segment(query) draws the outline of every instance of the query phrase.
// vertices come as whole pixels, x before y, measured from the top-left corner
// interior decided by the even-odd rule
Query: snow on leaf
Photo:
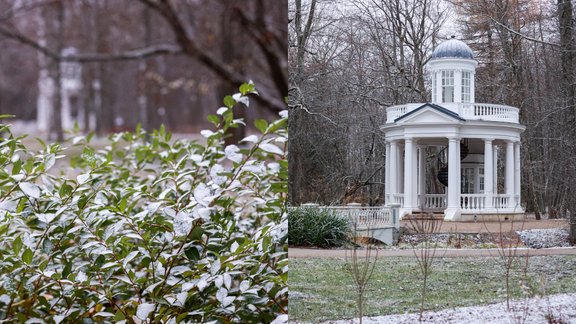
[[[181,305],[184,305],[188,296],[188,293],[186,292],[182,292],[176,295],[176,299],[178,300]]]
[[[219,115],[223,115],[226,111],[228,111],[229,108],[227,107],[220,107],[217,111],[216,113]]]
[[[83,282],[87,280],[88,278],[84,272],[82,271],[81,271],[76,275],[75,280],[77,282]]]
[[[275,174],[279,172],[280,170],[280,164],[276,162],[272,162],[267,165],[271,172]]]
[[[26,195],[36,199],[40,198],[41,191],[40,190],[39,186],[33,183],[29,182],[23,182],[19,184],[20,189],[21,189]]]
[[[220,276],[216,277],[216,278],[214,282],[216,287],[221,288],[224,282],[223,277],[224,276]]]
[[[210,176],[214,183],[218,185],[220,185],[226,182],[227,178],[227,177],[223,175],[219,175],[224,172],[225,172],[225,170],[223,166],[219,164],[215,164],[210,170]]]
[[[224,288],[220,288],[217,292],[216,295],[216,299],[222,303],[224,302],[224,300],[228,295],[228,290]]]
[[[237,249],[239,246],[239,244],[235,241],[234,241],[231,246],[230,248],[232,253],[234,253]]]
[[[99,313],[94,314],[94,316],[107,317],[112,317],[116,315],[114,313],[106,312],[97,312]]]
[[[55,164],[55,161],[56,159],[54,154],[49,154],[46,158],[44,166],[44,170],[47,171]]]
[[[198,211],[198,216],[203,219],[205,220],[209,220],[212,210],[211,208],[199,208]]]
[[[273,324],[281,324],[288,323],[288,318],[289,318],[287,314],[282,314],[278,316],[270,323]]]
[[[181,289],[183,292],[187,292],[188,291],[194,287],[194,283],[190,282],[187,282],[182,284]]]
[[[205,207],[207,207],[210,203],[212,199],[211,200],[210,194],[210,190],[204,183],[200,183],[194,190],[193,194],[196,201],[201,205]]]
[[[123,263],[124,268],[126,268],[127,264],[139,254],[139,251],[132,251],[124,258]]]
[[[84,174],[81,174],[76,177],[78,184],[81,185],[87,182],[90,177],[90,174],[88,173]]]
[[[203,291],[203,290],[208,284],[208,282],[204,279],[200,279],[196,284],[197,287],[199,291]]]
[[[279,116],[282,118],[288,118],[288,110],[283,110],[279,112]]]
[[[235,102],[241,103],[249,107],[249,101],[248,97],[244,96],[240,93],[235,93],[237,94],[232,95],[233,99],[237,101]]]
[[[6,200],[1,202],[0,203],[0,210],[10,211],[11,212],[15,212],[18,205],[18,202],[15,200]]]
[[[239,163],[243,160],[243,155],[239,153],[240,149],[235,145],[229,145],[227,146],[226,146],[224,151],[225,151],[226,158],[234,162]]]
[[[217,274],[221,267],[221,263],[219,259],[216,259],[212,265],[211,264],[210,272],[212,276],[215,276]]]
[[[55,324],[59,324],[60,323],[64,320],[66,316],[62,315],[55,315],[53,318]]]
[[[258,142],[259,139],[258,136],[254,135],[250,135],[246,137],[239,142],[250,142],[254,143]]]
[[[41,214],[36,214],[37,218],[41,221],[48,224],[49,223],[53,220],[55,219],[56,215],[52,213],[48,214],[40,213]]]
[[[191,160],[197,163],[203,161],[203,157],[201,155],[197,154],[191,154],[190,157]]]
[[[225,288],[230,289],[231,287],[232,279],[230,274],[226,273],[223,276]]]
[[[142,303],[144,304],[140,304],[137,309],[136,315],[139,319],[143,320],[147,319],[147,318],[151,312],[155,309],[156,305],[151,303]]]
[[[227,298],[226,296],[222,302],[222,306],[225,307],[229,306],[228,305],[232,304],[232,303],[235,299],[235,297],[233,296],[227,296]]]
[[[200,134],[204,137],[207,138],[208,138],[214,134],[214,132],[210,130],[201,130]]]
[[[243,280],[240,284],[239,289],[240,287],[240,291],[244,293],[245,291],[249,289],[250,285],[250,284],[247,280]]]
[[[259,146],[261,149],[269,153],[280,155],[284,155],[284,153],[278,146],[268,143],[261,143]]]
[[[187,213],[180,211],[176,216],[174,219],[173,227],[174,227],[175,234],[178,236],[183,236],[187,235],[190,231],[192,227],[192,223],[193,219]]]

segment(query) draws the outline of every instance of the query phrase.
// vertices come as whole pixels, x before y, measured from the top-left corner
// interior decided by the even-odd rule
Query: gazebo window
[[[471,73],[469,72],[462,72],[462,102],[465,103],[470,103],[471,99],[470,97],[471,89],[470,85],[471,83]]]
[[[474,188],[475,173],[475,169],[472,167],[465,167],[460,170],[462,171],[461,184],[462,193],[469,194],[475,193]]]
[[[436,92],[437,90],[437,86],[436,73],[432,73],[432,102],[437,102],[437,96]]]
[[[442,71],[442,102],[446,103],[453,102],[454,102],[454,71]]]

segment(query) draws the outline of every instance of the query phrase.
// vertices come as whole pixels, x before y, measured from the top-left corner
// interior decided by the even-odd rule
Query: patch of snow
[[[568,239],[568,230],[561,228],[552,228],[548,229],[533,229],[516,232],[520,238],[525,245],[531,248],[535,248],[566,247],[570,246]]]
[[[435,312],[425,312],[423,315],[423,322],[428,323],[460,323],[464,324],[483,323],[488,323],[497,324],[522,322],[523,323],[547,323],[551,320],[556,320],[557,323],[576,323],[576,308],[572,305],[576,305],[576,294],[559,294],[549,296],[539,297],[523,300],[517,300],[513,301],[510,312],[506,307],[506,302],[481,306],[462,307],[451,309],[447,309]],[[371,317],[363,317],[363,323],[371,324],[380,323],[384,324],[388,323],[392,324],[403,323],[414,323],[418,322],[418,314],[398,314],[385,316]],[[328,321],[323,323],[340,324],[357,323],[358,319],[350,320]]]

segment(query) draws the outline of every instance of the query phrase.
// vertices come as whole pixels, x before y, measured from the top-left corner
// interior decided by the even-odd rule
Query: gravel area
[[[559,247],[569,247],[568,237],[569,233],[567,229],[563,228],[548,228],[544,229],[530,229],[519,231],[505,232],[501,234],[497,233],[446,233],[428,234],[427,237],[430,242],[438,244],[440,247],[459,248],[494,248],[500,246],[500,240],[504,240],[503,246],[508,247],[516,246],[533,248],[537,249]],[[416,234],[406,233],[401,235],[398,247],[403,248],[409,248],[416,246],[424,240],[423,234]]]
[[[565,247],[570,246],[568,239],[569,232],[565,229],[561,228],[553,228],[551,229],[533,229],[521,231],[516,232],[522,241],[527,247],[539,249],[539,248],[560,247]]]
[[[559,294],[550,296],[514,301],[510,311],[507,310],[505,302],[483,306],[476,306],[448,309],[436,312],[424,312],[423,319],[423,323],[460,323],[465,324],[488,323],[500,324],[507,323],[576,323],[576,294]],[[380,323],[384,324],[409,323],[418,323],[418,314],[397,314],[395,315],[373,317],[364,317],[363,323],[371,324]],[[342,320],[338,321],[329,321],[324,323],[340,324],[358,323],[358,320]]]

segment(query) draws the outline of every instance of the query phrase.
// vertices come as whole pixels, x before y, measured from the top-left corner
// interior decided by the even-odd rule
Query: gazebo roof
[[[455,37],[443,42],[437,46],[433,52],[431,57],[432,59],[445,58],[458,58],[473,59],[474,57],[473,52],[469,46],[463,42],[454,38]]]

